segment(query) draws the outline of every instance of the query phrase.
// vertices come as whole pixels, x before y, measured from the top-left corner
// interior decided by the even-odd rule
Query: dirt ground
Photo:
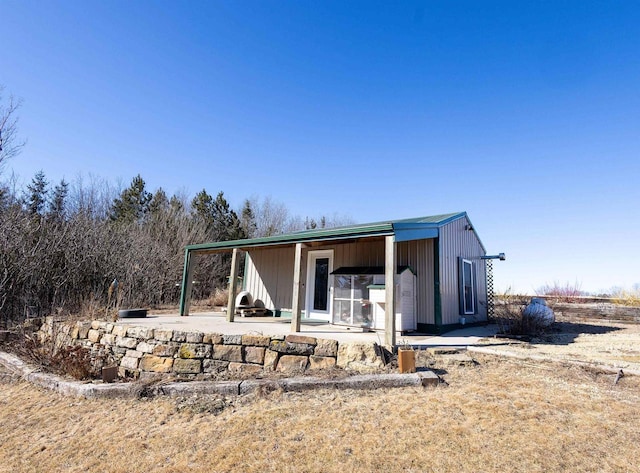
[[[640,324],[615,322],[610,322],[599,319],[575,318],[560,318],[548,333],[527,342],[508,339],[496,339],[492,338],[482,340],[483,345],[490,346],[503,351],[519,354],[543,356],[558,360],[572,360],[591,363],[598,365],[631,370],[640,371]]]

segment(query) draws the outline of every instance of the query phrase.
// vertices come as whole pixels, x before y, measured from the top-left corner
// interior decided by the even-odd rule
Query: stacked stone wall
[[[222,372],[255,374],[265,371],[292,372],[313,369],[328,369],[336,367],[366,371],[381,367],[383,362],[376,354],[373,344],[352,343],[340,344],[335,340],[310,337],[296,334],[273,336],[255,334],[233,335],[214,333],[190,332],[167,329],[122,325],[101,321],[55,322],[53,318],[47,318],[38,333],[42,340],[52,340],[57,347],[75,345],[81,345],[90,348],[95,369],[116,364],[119,368],[119,375],[125,377],[142,378],[159,375],[171,375],[192,379],[203,379],[212,378]]]

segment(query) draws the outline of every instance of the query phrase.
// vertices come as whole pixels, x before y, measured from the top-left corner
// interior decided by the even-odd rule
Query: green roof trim
[[[352,238],[395,235],[397,241],[404,241],[429,238],[436,238],[438,234],[438,228],[450,222],[466,216],[466,211],[446,214],[408,219],[351,225],[342,227],[307,230],[266,237],[188,245],[185,250],[192,251],[222,250],[236,248],[247,248],[319,241],[341,240]]]

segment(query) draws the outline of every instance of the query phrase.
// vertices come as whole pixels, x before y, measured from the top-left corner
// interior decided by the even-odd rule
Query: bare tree
[[[9,95],[5,105],[3,98],[4,87],[0,85],[0,172],[5,163],[20,152],[26,143],[26,141],[22,141],[18,139],[18,119],[17,112],[23,102],[19,99],[16,99],[13,95]]]

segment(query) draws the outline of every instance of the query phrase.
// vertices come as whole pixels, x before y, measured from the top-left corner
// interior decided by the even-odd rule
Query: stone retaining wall
[[[229,335],[213,333],[189,332],[165,329],[119,325],[102,321],[57,322],[51,317],[47,317],[37,334],[41,340],[51,340],[59,347],[79,344],[90,349],[94,367],[100,370],[102,366],[118,364],[120,376],[138,378],[166,374],[193,379],[207,379],[225,371],[237,373],[259,373],[263,371],[295,372],[310,369],[324,369],[337,367],[362,371],[369,371],[383,366],[382,360],[377,355],[373,344],[359,343],[339,343],[335,340],[314,338],[296,334],[271,336],[257,334]]]

